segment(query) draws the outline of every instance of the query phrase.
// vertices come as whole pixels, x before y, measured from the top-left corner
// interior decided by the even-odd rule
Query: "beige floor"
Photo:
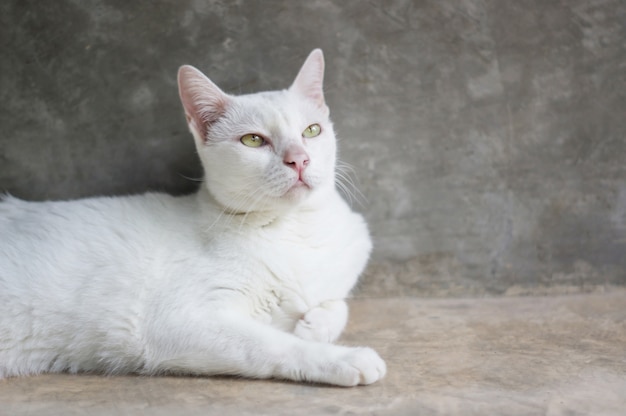
[[[367,387],[343,388],[305,385],[276,381],[258,381],[229,378],[159,377],[105,377],[89,375],[49,375],[0,381],[0,415],[187,415],[262,414],[309,415],[313,414],[440,415],[626,415],[626,290],[613,290],[608,293],[564,297],[445,300],[401,299],[360,299],[352,302],[351,323],[342,341],[347,344],[361,344],[375,347],[388,362],[388,375],[383,381]]]

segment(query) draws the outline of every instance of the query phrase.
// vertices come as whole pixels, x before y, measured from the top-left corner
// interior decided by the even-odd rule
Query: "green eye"
[[[265,141],[261,136],[254,134],[247,134],[240,138],[241,143],[249,147],[253,147],[253,148],[262,146],[265,142]]]
[[[321,126],[318,124],[312,124],[305,129],[302,134],[304,138],[310,138],[318,136],[321,132]]]

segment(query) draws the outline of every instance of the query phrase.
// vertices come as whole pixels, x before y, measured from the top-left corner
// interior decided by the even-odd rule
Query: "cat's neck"
[[[285,207],[281,209],[267,210],[262,210],[247,212],[240,212],[234,211],[218,202],[208,190],[205,186],[201,186],[196,195],[197,204],[200,208],[199,212],[200,216],[199,221],[203,230],[219,231],[251,229],[256,229],[270,226],[276,223],[281,219],[299,212],[304,213],[312,213],[322,209],[324,205],[324,201],[328,199],[331,193],[335,192],[334,188],[319,189],[305,201],[293,207]]]

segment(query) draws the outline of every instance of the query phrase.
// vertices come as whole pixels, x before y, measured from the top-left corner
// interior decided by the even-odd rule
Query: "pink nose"
[[[299,146],[293,146],[288,148],[285,152],[283,162],[288,166],[292,167],[296,172],[301,173],[309,163],[309,156],[303,148]]]

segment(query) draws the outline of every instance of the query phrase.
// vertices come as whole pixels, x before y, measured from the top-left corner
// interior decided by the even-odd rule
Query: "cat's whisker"
[[[228,213],[228,211],[232,211],[233,210],[229,207],[224,207],[220,212],[216,218],[206,230],[206,232],[208,232],[212,230],[216,225],[220,223],[221,219],[223,221],[227,221],[232,224],[233,218],[234,218],[236,214],[234,213]]]
[[[265,194],[261,192],[259,196],[250,204],[250,208],[247,210],[242,219],[239,226],[239,230],[240,232],[245,222],[251,212],[253,212],[256,205],[258,203],[267,196]]]
[[[205,230],[206,233],[210,232],[219,222],[228,208],[223,208],[216,218]]]
[[[338,162],[336,167],[335,176],[335,182],[340,189],[344,192],[349,199],[351,205],[354,199],[361,207],[367,203],[367,199],[364,194],[360,191],[352,177],[355,172],[354,168],[350,165],[344,162]]]
[[[240,230],[251,212],[253,212],[255,207],[265,196],[261,188],[257,188],[254,192],[250,193],[246,192],[242,192],[233,196],[231,202],[231,206],[223,209],[213,223],[210,228],[216,225],[220,219],[227,219],[231,225],[235,218],[241,217],[239,228]]]
[[[232,215],[224,215],[228,212],[227,211],[231,210],[230,208],[225,206],[221,210],[215,219],[205,230],[207,233],[213,229],[223,218],[227,219],[232,222]]]
[[[196,178],[189,177],[181,173],[178,173],[179,176],[190,181],[197,182],[204,182],[204,177]]]
[[[351,187],[354,192],[355,192],[355,196],[357,200],[362,205],[367,204],[367,199],[356,184],[356,182],[351,174],[351,171],[354,175],[354,170],[351,166],[347,165],[346,166],[350,170],[339,172],[344,181],[346,181]]]
[[[251,193],[246,191],[240,193],[233,198],[234,205],[233,203],[234,210],[238,213],[244,213],[250,210],[248,207],[252,205],[249,202],[254,199],[255,199],[258,194],[263,192],[262,188],[257,188]]]
[[[353,196],[351,191],[345,185],[345,184],[338,180],[335,182],[340,191],[348,198],[349,205],[353,205]]]
[[[257,189],[251,194],[246,191],[239,192],[231,197],[231,202],[229,206],[224,206],[214,220],[205,230],[207,232],[211,231],[221,221],[227,221],[231,223],[239,216],[248,212],[249,201],[253,198],[257,192],[261,192]],[[253,174],[248,177],[241,177],[244,179],[251,179],[255,177]]]
[[[357,200],[357,202],[362,203],[363,199],[364,199],[363,195],[351,179],[351,178],[341,173],[338,173],[336,179],[336,183],[341,186],[342,189],[347,193],[350,198]]]

